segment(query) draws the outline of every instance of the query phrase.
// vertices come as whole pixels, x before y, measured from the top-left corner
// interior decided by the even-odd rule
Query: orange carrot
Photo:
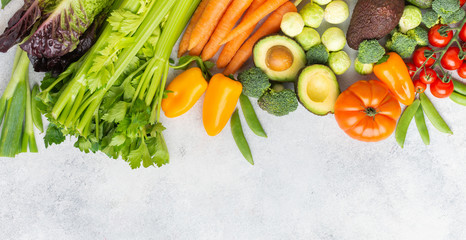
[[[232,0],[213,0],[209,1],[202,15],[191,34],[189,45],[189,51],[195,47],[199,44],[206,38],[206,43],[210,37],[215,29],[215,28],[223,15],[231,1]]]
[[[210,0],[202,0],[202,1],[197,8],[183,36],[179,46],[178,54],[178,58],[185,54],[188,51],[191,34],[205,9],[209,1]]]
[[[272,13],[258,30],[245,42],[235,55],[224,71],[224,75],[228,76],[228,75],[236,73],[251,56],[253,52],[253,48],[256,42],[262,38],[271,34],[276,33],[280,30],[280,25],[284,14],[288,12],[297,12],[296,6],[292,3],[288,1]]]
[[[255,28],[257,24],[255,24],[255,25],[246,31],[242,33],[237,37],[225,45],[216,63],[218,68],[225,68],[234,56],[241,46],[248,38],[251,35]],[[256,9],[262,5],[266,0],[254,0],[253,2],[245,14],[241,23],[245,20],[244,19],[251,15]]]
[[[204,62],[210,59],[217,53],[221,46],[220,44],[225,36],[232,30],[236,23],[251,4],[253,0],[233,0],[233,1],[228,8],[217,26],[209,41],[203,50],[201,56]]]
[[[189,51],[189,55],[194,56],[200,56],[202,51],[204,47],[207,42],[208,38],[207,40],[203,40],[202,43],[199,44],[195,47]]]
[[[248,29],[256,24],[269,14],[274,11],[286,2],[290,2],[287,0],[269,0],[263,4],[257,9],[248,17],[245,20],[245,21],[232,30],[225,38],[222,44],[224,44],[230,41],[235,38],[240,34],[243,32],[247,31]]]

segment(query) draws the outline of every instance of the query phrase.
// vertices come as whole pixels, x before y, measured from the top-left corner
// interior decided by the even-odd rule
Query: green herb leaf
[[[65,137],[63,133],[59,127],[52,123],[48,126],[44,140],[44,141],[46,148],[47,148],[53,144],[57,144],[57,145],[61,143],[65,140]]]
[[[125,117],[127,110],[129,106],[129,103],[122,101],[121,101],[117,103],[102,117],[102,120],[109,122],[115,122],[117,123],[123,121],[123,120]]]

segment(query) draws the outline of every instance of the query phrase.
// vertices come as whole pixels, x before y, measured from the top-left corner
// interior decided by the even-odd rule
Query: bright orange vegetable
[[[248,38],[254,30],[257,24],[254,25],[254,26],[250,28],[246,31],[242,33],[237,37],[225,45],[216,63],[218,68],[223,68],[227,66],[238,50],[242,45]],[[254,0],[246,12],[241,23],[259,7],[263,4],[262,3],[266,1],[267,0]]]
[[[210,0],[202,0],[192,17],[190,22],[183,36],[179,46],[178,57],[178,58],[185,54],[188,51],[191,34],[202,15],[207,5]]]
[[[185,113],[193,107],[193,106],[205,92],[208,86],[208,84],[204,77],[200,68],[192,68],[178,75],[165,89],[172,92],[167,93],[167,98],[163,99],[162,104],[162,109],[168,118],[174,118],[179,116]]]
[[[386,85],[379,81],[373,80],[368,81],[359,81],[351,86],[338,97],[335,106],[335,118],[341,129],[345,131],[349,136],[355,139],[366,142],[375,142],[383,140],[389,137],[395,130],[397,121],[401,113],[401,109],[398,101],[393,97]]]
[[[203,13],[192,32],[189,43],[189,50],[194,48],[203,42],[205,42],[204,45],[207,43],[212,34],[231,1],[232,0],[211,0],[207,5]]]
[[[210,59],[217,53],[221,46],[220,44],[225,36],[232,30],[236,23],[251,4],[253,0],[234,0],[230,5],[222,18],[216,28],[209,41],[203,50],[201,56],[204,62]]]
[[[237,52],[226,68],[223,73],[227,75],[233,74],[237,72],[252,55],[254,46],[260,39],[264,37],[280,31],[280,25],[284,14],[290,12],[297,12],[297,8],[294,4],[290,2],[286,2],[271,14],[258,30],[245,42]]]
[[[221,74],[216,74],[211,79],[208,87],[206,93],[203,106],[203,124],[208,135],[213,136],[218,135],[227,124],[235,109],[239,98],[242,92],[242,84]]]
[[[374,65],[374,73],[380,80],[386,84],[389,89],[394,95],[398,100],[398,101],[407,106],[412,104],[415,98],[415,92],[413,82],[409,74],[409,70],[401,57],[397,53],[391,52],[388,55],[388,61],[378,64]]]
[[[264,3],[243,21],[227,35],[222,43],[223,44],[224,44],[230,41],[240,35],[241,33],[246,31],[256,24],[268,15],[277,9],[286,2],[288,2],[288,0],[268,0]]]

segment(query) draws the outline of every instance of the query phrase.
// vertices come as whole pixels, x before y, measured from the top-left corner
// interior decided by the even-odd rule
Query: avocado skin
[[[359,49],[359,45],[362,41],[372,39],[381,39],[390,33],[398,24],[402,16],[405,5],[405,0],[359,0],[356,5],[353,14],[347,34],[348,45],[355,50]]]

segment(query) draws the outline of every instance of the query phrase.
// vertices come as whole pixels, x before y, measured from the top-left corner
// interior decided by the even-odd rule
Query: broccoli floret
[[[441,23],[444,24],[452,24],[457,23],[463,20],[466,14],[465,10],[461,8],[451,14],[447,16],[442,16],[441,19]]]
[[[419,26],[407,32],[407,34],[410,38],[415,40],[419,46],[426,46],[429,44],[428,37],[428,31],[423,28],[424,27]]]
[[[451,14],[455,12],[459,9],[460,9],[460,4],[459,0],[434,0],[432,3],[432,8],[438,15],[442,17],[446,17]]]
[[[431,28],[440,22],[438,13],[431,9],[425,11],[422,17],[422,23],[424,23],[426,27],[430,29]]]
[[[308,65],[317,64],[326,64],[328,60],[329,56],[329,53],[325,46],[323,44],[319,44],[309,49],[306,54],[307,62]]]
[[[298,102],[297,97],[295,92],[289,89],[284,89],[283,85],[277,83],[273,88],[266,92],[264,94],[258,101],[259,107],[270,114],[277,116],[283,116],[288,114],[296,110],[298,106]]]
[[[243,87],[243,93],[247,96],[257,98],[261,97],[264,93],[271,85],[267,76],[260,68],[255,67],[240,73],[238,76],[238,80],[242,83]]]
[[[370,64],[378,62],[384,55],[385,54],[385,50],[376,39],[373,40],[366,40],[361,43],[359,47],[358,57],[357,57],[361,63],[366,64]]]
[[[395,32],[392,36],[390,41],[387,42],[386,47],[392,51],[393,51],[397,53],[403,58],[407,58],[411,56],[415,50],[417,44],[416,40],[412,39],[408,36],[400,32]]]

